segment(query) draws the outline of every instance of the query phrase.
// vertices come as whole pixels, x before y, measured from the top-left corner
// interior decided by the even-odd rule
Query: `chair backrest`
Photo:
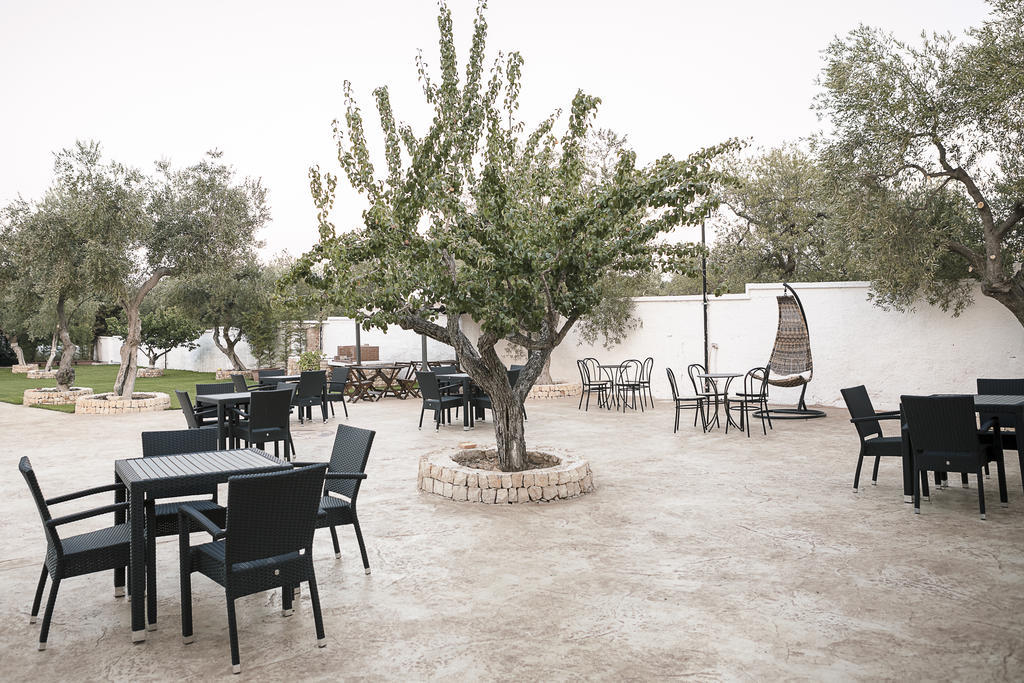
[[[458,367],[454,365],[447,365],[443,366],[434,367],[433,371],[435,375],[444,375],[458,373],[459,371]]]
[[[901,396],[901,409],[909,429],[914,451],[956,454],[973,454],[977,452],[979,443],[973,396],[968,395],[946,395],[942,396]]]
[[[653,370],[654,361],[653,357],[648,357],[642,362],[641,381],[645,383],[650,383]]]
[[[240,374],[231,374],[230,376],[232,381],[233,387],[236,392],[244,392],[249,390],[244,376]]]
[[[416,371],[416,378],[419,385],[421,395],[424,400],[440,400],[440,392],[438,380],[436,374],[432,372],[428,372]]]
[[[763,367],[756,367],[749,370],[744,377],[744,393],[750,396],[766,397],[767,393],[767,379],[771,369],[770,364]]]
[[[643,368],[641,361],[634,359],[627,359],[621,363],[618,369],[616,377],[619,384],[635,384],[641,381],[642,370]]]
[[[225,559],[228,573],[238,563],[264,559],[311,549],[322,488],[327,464],[319,464],[286,471],[235,476],[228,479],[228,508],[226,524]]]
[[[216,430],[208,429],[187,429],[183,430],[150,431],[141,433],[143,457],[165,456],[174,454],[208,452],[217,450],[218,444],[218,438]]]
[[[523,368],[523,366],[511,366],[507,371],[507,378],[509,382],[510,387],[514,387],[517,383]]]
[[[210,383],[196,384],[196,395],[209,395],[225,393],[233,393],[235,390],[233,383],[229,382],[223,382],[219,383]]]
[[[785,285],[788,293],[777,297],[779,315],[776,339],[770,357],[770,366],[779,376],[790,377],[807,374],[801,383],[807,383],[813,373],[813,363],[809,339],[809,333],[805,314],[799,298],[791,287]]]
[[[599,382],[603,380],[599,363],[596,358],[586,357],[580,361],[582,369],[586,372],[587,379],[587,383]]]
[[[179,390],[174,390],[186,420],[187,426],[191,429],[199,429],[199,424],[192,403],[187,392]]]
[[[675,376],[671,368],[666,368],[667,377],[669,382],[673,401],[678,401],[679,397],[679,394],[676,382]]]
[[[705,383],[702,379],[699,384],[697,374],[706,374],[707,370],[702,364],[696,363],[688,365],[687,372],[694,390],[695,394],[700,395],[702,392],[699,385]]]
[[[364,473],[376,431],[358,428],[343,424],[338,426],[329,465],[328,472]],[[327,479],[324,491],[344,495],[354,502],[362,480],[333,480]]]
[[[349,366],[335,366],[332,371],[328,389],[333,393],[344,393],[349,378],[350,370]]]
[[[49,546],[55,549],[59,558],[63,553],[59,536],[55,528],[47,524],[51,518],[47,503],[41,492],[40,488],[28,457],[24,455],[19,462],[19,470],[23,476],[31,492],[43,525],[45,535]]]
[[[864,384],[853,387],[841,389],[841,393],[848,408],[851,418],[864,418],[872,416],[876,413]],[[873,436],[883,436],[879,420],[867,421],[854,423],[861,440]]]
[[[258,380],[260,384],[268,384],[268,380],[271,378],[285,375],[285,370],[281,369],[258,370]]]
[[[978,394],[995,395],[1024,395],[1024,378],[988,379],[980,378],[976,380]],[[1017,424],[1017,415],[1012,412],[1006,412],[990,413],[986,412],[979,415],[983,422],[994,417],[998,417],[1000,429],[1013,429],[1019,432],[1024,426]]]
[[[293,391],[291,387],[286,387],[272,390],[253,392],[250,403],[249,414],[249,421],[252,429],[288,429]]]
[[[321,370],[315,371],[305,371],[301,372],[296,394],[298,398],[305,398],[318,397],[322,395],[326,380],[326,371]]]

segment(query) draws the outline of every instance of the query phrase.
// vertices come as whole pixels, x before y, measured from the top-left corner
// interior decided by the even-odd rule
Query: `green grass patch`
[[[202,383],[215,382],[215,373],[207,373],[179,370],[165,370],[162,378],[137,378],[135,386],[135,392],[161,392],[169,394],[171,399],[171,409],[181,409],[173,390],[187,390],[191,396],[195,394],[195,384]],[[26,375],[12,373],[9,367],[0,367],[0,401],[15,404],[22,404],[24,390],[28,389],[57,386],[54,379],[29,379]],[[118,370],[118,365],[76,365],[76,375],[75,386],[90,387],[96,393],[111,392]],[[73,404],[61,406],[37,406],[43,408],[65,412],[74,412]]]

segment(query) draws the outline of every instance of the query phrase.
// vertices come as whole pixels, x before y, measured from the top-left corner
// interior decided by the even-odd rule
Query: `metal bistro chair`
[[[216,415],[216,406],[210,406],[196,410],[193,406],[187,392],[179,390],[174,390],[180,405],[188,427],[190,429],[217,430]]]
[[[679,427],[680,411],[688,409],[694,409],[694,426],[696,426],[698,414],[701,419],[703,431],[706,432],[708,427],[706,414],[704,406],[707,400],[706,396],[683,397],[679,395],[675,376],[671,368],[666,368],[667,377],[670,385],[675,411],[675,417],[673,433],[678,432]]]
[[[353,525],[366,575],[370,574],[368,558],[356,510],[356,502],[362,480],[366,479],[365,469],[375,435],[374,431],[339,424],[325,479],[317,520],[317,529],[329,527],[336,558],[341,558],[336,526]],[[300,467],[319,463],[297,463],[293,466]]]
[[[750,416],[760,417],[762,424],[763,433],[767,435],[767,428],[771,427],[771,417],[767,409],[767,377],[770,370],[770,366],[752,368],[744,377],[742,391],[732,396],[725,396],[727,420],[725,429],[728,434],[730,411],[739,412],[740,418],[739,425],[742,431],[744,427],[749,439],[750,436]]]
[[[282,616],[291,616],[295,588],[302,582],[308,582],[318,647],[324,647],[326,642],[312,555],[312,547],[320,498],[327,466],[323,464],[287,471],[235,476],[228,480],[228,509],[225,529],[219,528],[187,503],[179,509],[180,528],[179,541],[182,636],[186,644],[193,642],[191,574],[198,571],[225,588],[233,673],[241,672],[235,609],[236,598],[278,588],[282,589]],[[212,541],[194,547],[190,545],[189,530],[194,521],[212,536]]]
[[[597,392],[597,403],[599,407],[609,405],[609,397],[613,389],[613,381],[601,378],[599,365],[597,360],[593,358],[585,358],[576,361],[581,378],[582,390],[578,409],[589,410],[590,393]],[[584,394],[586,398],[586,404],[584,407]]]
[[[56,598],[62,579],[108,570],[117,570],[122,576],[129,563],[130,533],[129,524],[124,523],[80,534],[61,537],[57,529],[62,525],[110,513],[125,512],[129,504],[124,501],[59,517],[51,517],[50,506],[104,492],[123,490],[123,485],[119,483],[105,485],[47,499],[43,496],[28,457],[21,457],[19,469],[31,492],[41,519],[47,543],[47,551],[31,609],[30,623],[36,622],[47,576],[51,577],[52,582],[40,631],[38,649],[45,650]],[[115,596],[123,595],[123,586],[115,586]]]
[[[855,494],[859,489],[859,479],[864,458],[875,457],[872,476],[872,485],[876,485],[880,461],[881,457],[902,457],[902,436],[884,436],[880,424],[880,420],[901,420],[901,411],[875,411],[867,391],[863,385],[853,387],[841,389],[841,393],[850,413],[851,421],[855,426],[860,440],[860,451],[856,468],[853,487]]]
[[[417,372],[416,377],[421,391],[422,404],[418,429],[422,428],[423,417],[426,410],[430,409],[434,411],[435,430],[438,430],[446,415],[452,408],[456,408],[456,418],[458,414],[458,409],[463,406],[463,398],[458,395],[450,395],[442,394],[439,385],[438,377],[433,372]]]
[[[643,364],[637,359],[628,359],[620,364],[616,375],[615,386],[616,398],[620,399],[624,412],[627,406],[635,410],[637,406],[637,397],[643,395],[642,378]],[[642,412],[644,412],[644,407],[642,399],[639,404]],[[631,401],[627,401],[626,395],[629,394]]]
[[[650,400],[650,406],[654,408],[654,399],[651,388],[651,379],[654,363],[653,357],[647,357],[642,364],[640,379],[640,383],[642,391],[641,396],[641,402],[645,400],[645,394]]]
[[[996,461],[1000,498],[1004,508],[1008,503],[1002,447],[987,430],[991,425],[983,425],[980,432],[975,417],[974,398],[969,395],[946,395],[942,396],[901,396],[901,408],[909,430],[914,468],[914,501],[915,513],[920,514],[920,497],[929,495],[926,471],[972,473],[977,475],[978,498],[981,520],[986,518],[983,478],[984,464]]]
[[[696,376],[699,374],[708,374],[706,369],[702,364],[696,363],[688,365],[687,372],[696,396],[700,396],[705,398],[706,408],[710,411],[710,405],[713,400],[714,404],[714,417],[708,419],[708,428],[712,422],[720,426],[720,422],[718,418],[718,406],[725,403],[725,397],[723,393],[719,391],[717,383],[712,378],[700,378]]]

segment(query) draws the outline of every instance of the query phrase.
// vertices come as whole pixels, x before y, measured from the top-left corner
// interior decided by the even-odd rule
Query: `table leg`
[[[741,411],[741,423],[737,424],[735,420],[732,419],[730,411],[728,409],[727,399],[729,390],[733,377],[728,377],[726,380],[723,395],[723,401],[725,402],[727,423],[737,428],[741,431],[745,431],[742,422],[744,413]]]
[[[464,431],[469,430],[472,426],[472,417],[470,413],[470,385],[468,380],[463,380],[462,384],[463,394],[463,409]]]
[[[145,531],[145,514],[143,502],[144,494],[140,487],[134,486],[129,494],[130,506],[130,565],[132,593],[131,606],[132,642],[141,642],[146,640],[145,616],[145,606],[146,552],[144,535]]]
[[[914,475],[913,467],[912,450],[908,427],[904,424],[901,429],[902,443],[901,448],[903,477],[904,499],[904,503],[913,503]]]
[[[125,594],[125,587],[126,573],[124,567],[120,567],[114,570],[114,595],[122,598]],[[125,502],[126,498],[126,490],[124,487],[115,490],[115,503]],[[115,524],[118,525],[125,523],[126,519],[126,512],[122,509],[115,511]],[[115,484],[120,481],[115,472]]]
[[[221,450],[226,450],[226,438],[227,432],[225,420],[226,420],[226,412],[224,402],[217,402],[218,444],[218,448]]]

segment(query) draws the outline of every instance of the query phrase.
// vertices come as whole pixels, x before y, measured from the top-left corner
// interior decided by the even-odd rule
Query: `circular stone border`
[[[139,367],[136,372],[136,378],[154,378],[161,377],[165,374],[163,368]]]
[[[27,372],[27,377],[30,379],[42,379],[55,378],[58,371],[56,370],[34,369]]]
[[[582,385],[577,382],[562,382],[560,383],[541,385],[534,385],[530,390],[526,399],[551,399],[580,396],[582,393]]]
[[[489,471],[466,467],[455,462],[450,456],[467,451],[451,447],[427,453],[420,458],[418,478],[418,490],[458,502],[475,502],[493,504],[513,504],[535,502],[548,502],[577,497],[594,491],[593,475],[588,461],[581,456],[559,449],[541,447],[530,449],[556,458],[560,461],[558,466],[515,472]]]
[[[93,389],[88,387],[72,387],[67,391],[59,391],[54,388],[44,388],[26,389],[23,394],[23,405],[53,405],[76,404],[78,399],[88,396],[93,395]]]
[[[170,408],[170,398],[168,394],[161,392],[136,392],[136,394],[145,394],[148,398],[116,399],[107,399],[113,392],[84,396],[76,401],[75,413],[107,415],[124,414],[161,411]]]
[[[26,374],[32,371],[39,369],[39,364],[16,364],[11,366],[12,373],[21,374]]]

